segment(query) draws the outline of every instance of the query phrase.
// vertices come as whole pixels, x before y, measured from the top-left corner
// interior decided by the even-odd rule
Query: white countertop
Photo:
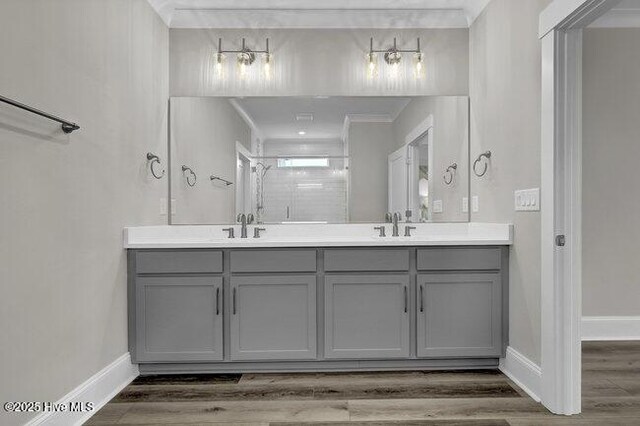
[[[255,225],[248,225],[248,238],[244,239],[240,238],[240,225],[234,225],[236,238],[230,240],[222,229],[230,225],[189,225],[128,227],[124,229],[124,247],[130,249],[203,248],[253,248],[302,247],[354,247],[397,246],[460,246],[509,245],[513,244],[513,224],[473,223],[399,223],[400,234],[404,235],[405,225],[415,226],[411,237],[392,237],[392,224],[385,224],[387,237],[381,238],[374,228],[383,224],[371,224],[303,224],[259,225],[265,229],[259,239],[252,238]]]

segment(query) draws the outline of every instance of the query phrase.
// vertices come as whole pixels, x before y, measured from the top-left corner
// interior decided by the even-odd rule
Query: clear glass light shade
[[[265,54],[263,60],[263,70],[264,76],[266,80],[270,80],[272,76],[272,65],[273,58],[272,54]]]
[[[224,74],[224,68],[225,56],[221,53],[217,53],[215,56],[215,71],[218,78],[222,78]]]
[[[424,63],[423,54],[421,53],[415,53],[414,56],[414,64],[415,74],[416,78],[421,78],[424,73]]]
[[[367,76],[370,78],[375,78],[377,75],[377,55],[374,53],[369,53],[366,55],[367,67]]]

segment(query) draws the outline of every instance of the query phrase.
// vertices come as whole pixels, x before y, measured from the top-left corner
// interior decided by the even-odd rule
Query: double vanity
[[[415,226],[411,237],[392,237],[390,224],[384,238],[373,224],[317,225],[267,225],[259,238],[253,238],[253,226],[249,226],[249,238],[229,237],[223,226],[170,226],[126,228],[124,238],[128,256],[129,286],[129,345],[133,362],[138,364],[142,374],[190,372],[325,371],[446,368],[495,368],[505,349],[508,337],[508,248],[513,240],[512,225],[471,223],[423,224],[399,224],[402,236],[405,226]]]

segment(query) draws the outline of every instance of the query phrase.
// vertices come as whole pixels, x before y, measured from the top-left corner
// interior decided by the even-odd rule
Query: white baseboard
[[[126,353],[73,390],[58,401],[56,405],[64,404],[67,408],[71,402],[78,402],[85,403],[90,401],[93,405],[93,410],[86,412],[43,412],[26,424],[30,426],[43,425],[52,426],[59,425],[63,426],[74,425],[81,425],[86,421],[139,375],[138,366],[131,363],[130,353]]]
[[[541,372],[541,368],[523,355],[511,347],[507,347],[506,357],[500,360],[500,370],[533,399],[537,402],[541,401],[540,397],[542,385]]]
[[[640,316],[622,316],[618,317],[582,317],[582,340],[585,341],[640,340]]]

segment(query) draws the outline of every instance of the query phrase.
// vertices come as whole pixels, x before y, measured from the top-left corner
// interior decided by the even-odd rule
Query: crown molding
[[[170,28],[195,29],[231,29],[250,28],[273,29],[329,29],[350,28],[429,29],[468,28],[486,7],[490,0],[457,0],[453,1],[433,0],[413,0],[393,1],[381,0],[364,3],[356,1],[332,1],[324,3],[324,7],[317,7],[311,2],[304,3],[285,0],[270,3],[253,0],[251,7],[238,7],[232,2],[215,2],[211,0],[146,0]]]

